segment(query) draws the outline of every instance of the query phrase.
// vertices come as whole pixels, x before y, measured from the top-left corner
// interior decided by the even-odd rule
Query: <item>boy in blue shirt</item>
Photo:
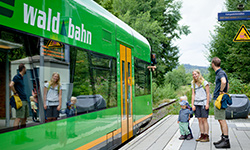
[[[65,113],[67,114],[67,118],[68,117],[76,116],[77,114],[77,112],[76,105],[75,105],[77,100],[76,97],[71,97],[71,100],[66,103],[67,107]]]
[[[187,100],[187,96],[185,95],[186,96],[181,96],[180,98],[180,102],[185,101],[186,103],[187,109],[192,110],[192,109]],[[193,139],[193,135],[191,130],[190,125],[188,125],[188,129],[189,129],[191,135],[191,139]],[[193,112],[192,114],[190,114],[188,122],[189,122],[190,118],[194,117],[193,116]]]
[[[189,124],[188,120],[189,121],[190,114],[194,113],[193,112],[192,110],[187,109],[186,101],[182,100],[184,101],[179,102],[181,106],[182,109],[179,111],[179,115],[177,123],[179,124],[179,127],[181,135],[179,139],[182,140],[186,139],[187,140],[193,139],[192,138],[192,137],[188,128]]]

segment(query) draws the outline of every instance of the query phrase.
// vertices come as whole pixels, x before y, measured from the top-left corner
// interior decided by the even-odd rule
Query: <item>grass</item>
[[[191,106],[191,96],[192,98],[191,90],[190,86],[186,85],[187,86],[182,86],[178,89],[175,91],[177,102],[171,105],[166,107],[166,110],[167,114],[178,115],[181,108],[179,104],[179,97],[186,95],[188,98],[188,100]],[[210,103],[209,111],[209,115],[214,115],[214,104],[213,106],[214,101],[212,100]],[[171,99],[164,99],[162,100],[157,102],[154,106],[156,106],[156,107],[161,104],[167,102],[171,101],[169,100]]]

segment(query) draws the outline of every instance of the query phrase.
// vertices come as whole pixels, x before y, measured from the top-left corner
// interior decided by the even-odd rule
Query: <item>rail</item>
[[[162,109],[164,108],[171,105],[177,101],[176,99],[171,99],[170,102],[168,102],[161,104],[156,108],[153,109],[153,114],[152,119],[149,123],[148,125],[143,128],[142,128],[140,132],[143,132],[159,121],[167,115],[167,109]]]
[[[167,106],[168,106],[176,102],[178,100],[174,99],[170,99],[172,100],[169,102],[164,103],[160,105],[156,108],[153,109],[153,111],[155,111]]]

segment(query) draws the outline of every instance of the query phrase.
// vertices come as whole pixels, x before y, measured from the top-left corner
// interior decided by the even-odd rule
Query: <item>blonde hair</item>
[[[184,101],[183,100],[187,101],[187,96],[181,96],[180,99],[180,101]]]
[[[34,96],[30,96],[30,101],[34,101]]]
[[[60,83],[60,74],[58,72],[54,72],[52,75],[50,82],[49,80],[49,85],[53,86],[54,85],[53,78],[54,75],[58,75],[58,79],[55,84],[59,85],[58,86],[62,85]]]
[[[205,80],[201,74],[199,69],[196,69],[191,73],[196,72],[199,76],[197,80],[195,78],[194,80],[194,76],[192,82],[193,86],[195,83],[198,85],[198,88],[203,82]],[[194,88],[195,88],[195,87],[194,86]]]
[[[72,96],[70,100],[73,101],[77,101],[77,98],[73,96]]]

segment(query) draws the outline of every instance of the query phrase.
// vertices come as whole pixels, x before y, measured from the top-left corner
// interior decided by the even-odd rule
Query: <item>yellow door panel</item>
[[[129,138],[133,136],[132,108],[132,73],[131,54],[131,49],[123,45],[120,45],[120,78],[121,84],[120,82],[121,88],[121,110],[122,130],[122,142],[126,141]]]

